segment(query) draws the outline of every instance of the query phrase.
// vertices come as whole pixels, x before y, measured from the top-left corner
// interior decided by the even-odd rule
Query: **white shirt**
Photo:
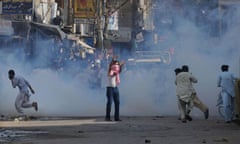
[[[117,87],[116,76],[108,76],[108,87]]]
[[[182,100],[187,101],[189,101],[191,98],[193,92],[194,94],[195,90],[193,87],[192,83],[197,83],[197,80],[191,73],[187,72],[183,72],[179,73],[176,77],[176,81],[175,81],[177,88],[176,92],[178,97]]]
[[[15,88],[18,87],[20,92],[26,93],[30,92],[28,90],[29,85],[30,86],[29,82],[24,79],[23,77],[19,76],[15,76],[12,81],[12,85],[14,89]]]
[[[235,97],[235,81],[237,80],[237,76],[236,78],[233,73],[229,72],[221,72],[218,78],[218,86],[221,87],[222,87],[222,91],[224,91],[231,95],[233,97]]]

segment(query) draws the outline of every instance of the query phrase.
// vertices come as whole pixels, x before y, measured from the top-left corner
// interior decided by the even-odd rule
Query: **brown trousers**
[[[198,97],[196,93],[195,93],[191,96],[193,96],[193,105],[199,109],[203,112],[206,112],[208,109],[209,108],[205,105],[203,103]]]

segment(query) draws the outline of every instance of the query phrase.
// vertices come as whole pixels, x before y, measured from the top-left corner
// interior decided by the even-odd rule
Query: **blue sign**
[[[2,3],[2,14],[27,14],[31,15],[33,11],[33,0],[3,0]]]

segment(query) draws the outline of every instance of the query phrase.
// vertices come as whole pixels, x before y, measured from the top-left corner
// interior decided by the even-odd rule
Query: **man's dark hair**
[[[183,73],[184,72],[188,72],[189,71],[189,67],[187,65],[183,65],[182,68]]]
[[[8,72],[8,75],[9,79],[13,79],[15,75],[15,74],[14,70],[10,69]]]
[[[221,68],[222,71],[225,72],[223,71],[228,71],[229,66],[227,65],[222,65]]]
[[[120,64],[119,60],[115,59],[112,59],[109,65],[108,72],[108,74],[111,70],[111,66],[117,64],[119,64],[120,66],[120,73],[122,69],[122,66]]]
[[[15,75],[15,71],[11,69],[8,71],[9,76],[10,75]]]
[[[182,73],[182,69],[178,68],[177,68],[174,70],[176,75],[180,73],[181,71]]]

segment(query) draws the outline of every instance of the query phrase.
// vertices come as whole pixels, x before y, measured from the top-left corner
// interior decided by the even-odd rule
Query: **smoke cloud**
[[[221,18],[222,27],[221,32],[215,30],[219,25],[219,12],[217,8],[207,9],[204,13],[204,19],[200,24],[197,20],[202,14],[189,6],[181,9],[171,8],[180,15],[173,15],[174,23],[170,29],[162,31],[159,25],[157,33],[162,36],[168,36],[169,41],[165,41],[165,46],[174,47],[174,53],[171,57],[172,60],[170,64],[162,64],[144,67],[145,66],[134,66],[127,65],[121,74],[121,83],[119,87],[120,93],[120,115],[135,115],[139,116],[154,115],[178,115],[177,101],[174,82],[175,78],[174,68],[184,65],[189,65],[190,71],[194,76],[198,78],[198,83],[194,85],[199,97],[210,109],[210,115],[218,115],[216,108],[217,96],[220,90],[217,86],[217,78],[222,64],[226,64],[230,65],[230,70],[239,77],[239,71],[240,53],[238,35],[240,31],[238,22],[240,14],[238,6],[234,7],[234,12],[229,12],[232,8],[224,11]],[[42,116],[105,116],[106,93],[104,88],[95,89],[89,85],[89,79],[94,79],[90,73],[89,68],[83,69],[87,63],[80,63],[73,61],[68,61],[65,65],[63,70],[57,70],[49,68],[50,54],[48,51],[51,47],[52,40],[39,40],[35,43],[38,44],[37,53],[34,58],[30,59],[25,58],[23,48],[18,48],[18,50],[6,51],[6,47],[0,51],[1,58],[0,65],[1,66],[0,75],[0,114],[5,115],[17,115],[14,104],[18,89],[13,89],[7,75],[8,69],[15,69],[17,75],[21,75],[27,79],[35,90],[36,94],[31,95],[31,101],[37,101],[39,104],[39,112],[34,112],[33,109],[24,109],[27,114]],[[202,114],[197,108],[191,114],[198,116],[202,116]],[[156,47],[157,50],[165,50],[160,43]],[[103,74],[106,83],[106,74],[107,68],[105,67]],[[124,56],[119,53],[121,60],[127,61]],[[192,10],[190,15],[186,14],[187,10]],[[156,19],[157,23],[161,23],[160,19]],[[166,2],[165,5],[171,5]],[[151,39],[150,37],[144,39]]]

